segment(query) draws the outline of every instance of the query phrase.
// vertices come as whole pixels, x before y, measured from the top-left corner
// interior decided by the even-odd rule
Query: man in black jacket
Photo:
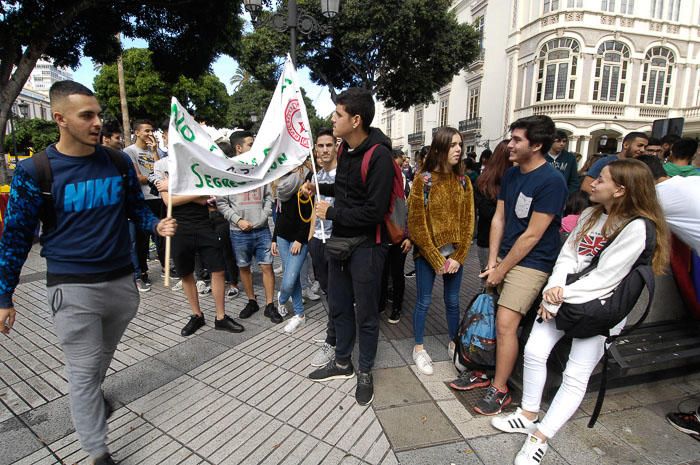
[[[323,367],[311,373],[309,377],[317,381],[333,379],[352,378],[354,373],[351,357],[355,339],[356,323],[359,330],[359,364],[356,400],[361,405],[369,405],[373,399],[373,385],[371,373],[376,353],[379,330],[378,317],[381,278],[387,252],[383,219],[389,207],[394,172],[390,140],[379,130],[370,126],[375,110],[371,94],[364,89],[350,88],[337,98],[335,111],[332,118],[334,136],[344,139],[339,148],[335,184],[320,185],[321,194],[335,197],[334,205],[319,200],[316,205],[316,217],[333,221],[332,241],[336,238],[358,238],[359,244],[344,261],[329,256],[328,302],[337,333],[336,358]],[[372,150],[365,181],[362,180],[361,168],[365,154]],[[307,183],[307,191],[311,190]]]
[[[557,130],[555,139],[549,152],[545,157],[547,162],[560,171],[566,182],[568,190],[570,194],[579,190],[580,186],[577,163],[575,155],[565,149],[568,142],[568,135],[562,130]]]

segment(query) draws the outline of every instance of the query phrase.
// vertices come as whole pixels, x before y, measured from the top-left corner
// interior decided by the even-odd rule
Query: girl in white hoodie
[[[658,274],[662,273],[668,258],[668,235],[662,212],[657,201],[653,177],[645,165],[637,160],[625,159],[608,164],[592,184],[591,201],[598,204],[585,210],[561,251],[549,280],[543,291],[543,301],[538,313],[542,320],[535,323],[524,352],[524,364],[522,408],[511,414],[496,417],[491,421],[494,427],[505,432],[526,433],[528,437],[515,459],[515,465],[539,465],[548,448],[547,443],[576,411],[582,401],[591,374],[604,352],[605,336],[598,336],[582,339],[574,338],[561,385],[544,417],[537,423],[547,371],[546,363],[552,349],[565,333],[556,328],[555,318],[561,303],[580,303],[609,296],[627,274],[644,249],[646,241],[646,229],[643,217],[652,221],[656,230],[656,245],[653,258],[653,269]],[[614,241],[602,252],[597,267],[585,276],[566,286],[567,275],[583,270],[600,251],[606,241],[614,236]],[[624,319],[610,331],[618,335],[625,324]]]

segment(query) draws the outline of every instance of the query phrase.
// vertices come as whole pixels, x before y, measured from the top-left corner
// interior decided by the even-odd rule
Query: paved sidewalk
[[[437,464],[510,464],[524,437],[500,433],[489,426],[489,419],[469,413],[479,393],[456,395],[445,384],[457,375],[446,356],[447,337],[440,281],[436,281],[434,307],[428,320],[426,346],[435,362],[435,375],[421,376],[412,364],[411,310],[415,300],[415,280],[407,279],[405,314],[399,325],[388,325],[383,317],[375,372],[375,400],[371,407],[360,407],[354,400],[355,379],[322,383],[308,381],[309,361],[325,333],[326,314],[322,303],[307,304],[307,324],[291,337],[282,332],[283,325],[273,325],[259,313],[244,321],[246,332],[235,335],[213,330],[213,302],[211,296],[201,298],[208,325],[188,339],[178,334],[190,314],[183,293],[164,288],[152,262],[153,290],[143,294],[140,309],[119,347],[105,383],[106,394],[118,407],[110,421],[110,448],[123,464],[374,464],[430,465]],[[31,253],[16,294],[18,317],[12,337],[0,340],[0,464],[88,463],[73,431],[68,405],[62,355],[53,331],[45,301],[44,266],[36,248]],[[575,417],[552,442],[543,465],[566,464],[641,464],[700,465],[700,443],[668,426],[662,415],[690,396],[681,406],[691,409],[700,402],[700,373],[686,377],[609,391],[599,422],[593,430],[585,427],[595,399],[589,394]],[[462,307],[478,286],[476,254],[469,255],[462,290]],[[247,301],[241,296],[227,303],[227,312],[236,317]]]

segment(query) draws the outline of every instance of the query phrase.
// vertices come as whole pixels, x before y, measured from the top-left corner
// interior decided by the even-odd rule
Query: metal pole
[[[297,36],[297,25],[298,19],[297,4],[297,0],[289,0],[288,7],[288,25],[290,32],[290,54],[292,62],[296,69],[296,58]]]

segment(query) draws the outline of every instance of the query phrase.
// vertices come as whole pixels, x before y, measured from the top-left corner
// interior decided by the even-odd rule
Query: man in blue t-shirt
[[[42,247],[41,254],[47,261],[47,299],[52,313],[55,332],[65,356],[71,411],[74,425],[82,446],[96,465],[114,464],[107,447],[107,418],[110,412],[101,387],[115,350],[127,326],[136,313],[139,303],[139,295],[133,279],[127,218],[135,222],[139,228],[163,236],[174,236],[177,223],[171,217],[159,221],[146,206],[136,173],[126,154],[108,150],[98,144],[101,126],[101,108],[92,91],[74,81],[59,81],[52,86],[49,93],[52,115],[59,128],[59,141],[46,149],[52,180],[48,194],[42,192],[39,181],[49,177],[39,175],[37,159],[29,159],[20,163],[13,177],[6,219],[6,229],[0,241],[0,332],[9,336],[17,316],[12,300],[22,267],[30,250],[40,217],[44,223],[40,240]]]
[[[599,177],[603,167],[618,159],[632,158],[636,158],[644,154],[649,140],[647,135],[642,132],[631,132],[624,137],[622,150],[617,154],[610,155],[595,162],[588,171],[582,182],[581,190],[590,195],[592,182]]]
[[[465,375],[461,389],[490,386],[484,398],[476,404],[475,409],[479,414],[490,415],[498,414],[511,400],[506,383],[514,367],[518,352],[517,330],[521,320],[532,307],[553,268],[560,245],[559,227],[568,192],[566,183],[557,169],[546,162],[544,154],[549,151],[555,136],[555,125],[548,116],[532,116],[518,120],[510,126],[511,139],[508,145],[509,159],[518,164],[507,171],[502,180],[496,211],[491,224],[488,265],[480,276],[486,278],[487,287],[498,287],[499,295],[496,321],[497,331],[496,373],[492,382],[482,373]]]

